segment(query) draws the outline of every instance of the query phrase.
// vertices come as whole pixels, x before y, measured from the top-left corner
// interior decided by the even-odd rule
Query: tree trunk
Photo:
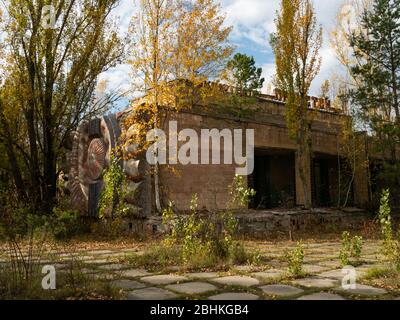
[[[301,191],[303,195],[303,204],[306,209],[312,208],[311,180],[311,133],[307,123],[302,122],[301,128],[298,130],[297,137],[297,147],[296,158],[298,174],[301,182]]]
[[[43,140],[44,148],[44,188],[45,192],[43,201],[44,201],[43,205],[45,212],[49,214],[52,213],[56,198],[57,182],[56,166],[57,158],[56,160],[55,143],[53,129],[56,124],[54,123],[52,111],[53,101],[54,69],[54,61],[52,53],[52,32],[48,31],[47,35],[46,60],[46,72],[43,108],[43,126],[44,142]]]
[[[0,110],[0,123],[3,128],[5,137],[5,144],[7,156],[11,167],[13,178],[18,196],[23,200],[26,200],[26,194],[23,181],[21,172],[15,152],[13,145],[12,139],[7,121],[4,116],[3,112]],[[0,108],[1,110],[1,100],[0,102]]]

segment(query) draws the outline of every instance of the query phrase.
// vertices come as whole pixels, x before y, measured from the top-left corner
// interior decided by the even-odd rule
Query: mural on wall
[[[68,189],[70,190],[73,207],[82,213],[92,217],[96,217],[101,193],[104,187],[103,176],[103,172],[110,164],[110,159],[113,151],[118,147],[121,134],[121,124],[123,120],[123,113],[104,116],[100,119],[93,119],[81,123],[73,134],[72,149],[68,157]],[[149,210],[146,206],[146,201],[143,201],[143,194],[147,192],[144,180],[146,180],[146,163],[139,158],[130,159],[124,160],[124,155],[119,162],[127,178],[127,195],[125,200],[128,206],[135,214],[142,215],[147,215]],[[122,150],[124,154],[131,153],[136,150],[136,145],[128,145]],[[127,132],[134,131],[134,128],[129,128]]]

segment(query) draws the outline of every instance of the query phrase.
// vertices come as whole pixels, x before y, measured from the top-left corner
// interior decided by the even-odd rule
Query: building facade
[[[201,131],[206,129],[221,132],[244,132],[254,129],[254,170],[246,177],[247,185],[256,190],[256,195],[250,206],[254,209],[287,208],[304,205],[304,196],[299,175],[298,165],[295,159],[296,145],[289,135],[285,118],[285,100],[278,92],[274,96],[261,95],[256,98],[240,113],[228,108],[222,109],[212,105],[198,105],[190,109],[166,114],[162,122],[161,129],[167,133],[171,130],[170,126],[171,122],[177,126],[177,133],[188,128],[202,139]],[[336,207],[344,203],[348,206],[364,207],[370,200],[369,171],[369,161],[380,156],[372,154],[368,137],[362,133],[357,136],[358,164],[353,171],[346,163],[341,133],[347,117],[343,111],[332,109],[328,100],[310,97],[309,107],[312,118],[312,163],[311,174],[308,178],[310,182],[313,206],[318,207]],[[130,128],[123,128],[124,121],[144,100],[139,98],[131,107],[119,113],[82,123],[74,135],[71,151],[68,158],[68,184],[71,191],[73,205],[80,211],[95,215],[103,186],[102,172],[109,165],[111,152],[120,144],[120,136],[135,132],[135,124]],[[197,194],[199,208],[209,211],[226,209],[230,197],[228,188],[235,176],[238,165],[234,163],[213,164],[210,157],[208,165],[200,161],[205,145],[200,143],[196,153],[199,160],[185,164],[172,162],[160,166],[159,179],[160,196],[163,206],[172,200],[177,208],[183,211],[188,210],[193,193]],[[155,215],[154,198],[154,173],[144,154],[122,158],[120,164],[128,178],[128,195],[126,200],[132,211],[143,216]],[[219,143],[221,160],[226,153],[224,139],[222,134]],[[124,152],[133,154],[137,147],[133,144],[124,147]],[[212,156],[213,147],[212,140],[207,141]],[[186,141],[180,141],[177,146],[178,150]],[[168,150],[170,144],[167,137],[166,145]],[[246,139],[242,137],[244,151]],[[227,150],[232,154],[233,150]]]

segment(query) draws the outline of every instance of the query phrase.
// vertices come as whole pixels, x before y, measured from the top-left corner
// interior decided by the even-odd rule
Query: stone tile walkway
[[[133,267],[123,258],[128,254],[141,254],[135,249],[81,251],[79,260],[86,276],[109,282],[111,286],[118,288],[125,293],[126,299],[137,300],[193,299],[226,300],[288,299],[309,300],[381,299],[394,299],[400,297],[400,292],[395,292],[376,287],[369,286],[362,280],[368,271],[378,267],[384,267],[382,261],[378,260],[378,246],[369,246],[361,260],[363,264],[355,269],[357,273],[357,286],[353,289],[346,290],[341,287],[341,281],[344,275],[338,257],[341,247],[340,243],[328,243],[305,244],[305,255],[309,261],[303,265],[306,274],[304,278],[294,279],[288,275],[287,266],[282,257],[282,253],[287,247],[273,245],[262,249],[263,254],[269,259],[267,265],[246,265],[234,266],[224,272],[186,272],[178,267],[164,269],[164,273]],[[64,263],[55,266],[60,272],[66,268],[65,261],[74,258],[70,255],[60,253],[59,258]]]

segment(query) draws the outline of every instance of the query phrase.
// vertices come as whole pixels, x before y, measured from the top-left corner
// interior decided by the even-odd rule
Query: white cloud
[[[232,38],[235,39],[245,38],[254,42],[255,44],[263,46],[268,46],[269,32],[273,29],[268,29],[273,26],[273,24],[275,13],[278,8],[278,2],[271,0],[224,0],[222,3],[223,9],[226,13],[226,23],[233,26]]]
[[[263,72],[262,75],[265,79],[264,85],[261,92],[271,94],[272,85],[272,81],[275,73],[275,64],[273,63],[268,63],[262,65]]]

